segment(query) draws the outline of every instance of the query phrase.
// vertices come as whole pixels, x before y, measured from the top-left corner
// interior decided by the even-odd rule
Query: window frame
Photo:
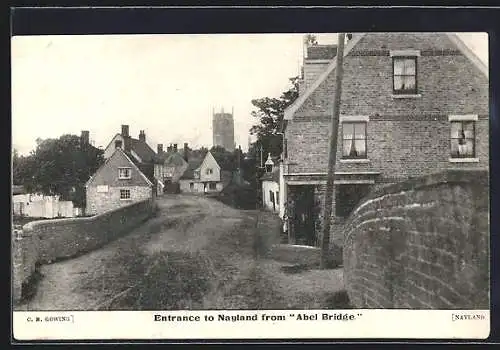
[[[213,169],[211,168],[206,168],[206,173],[205,171],[206,175],[212,175],[213,173]]]
[[[131,179],[131,174],[132,172],[130,167],[119,167],[118,170],[118,179],[120,180],[124,180]],[[128,170],[128,177],[125,177],[121,176],[121,171],[123,170]]]
[[[124,201],[128,201],[131,200],[131,190],[129,189],[120,189],[120,200]],[[128,193],[128,197],[125,196],[124,198],[122,195],[124,193]]]
[[[392,55],[392,93],[394,95],[418,95],[418,55],[406,54],[404,55]],[[395,62],[399,59],[405,60],[410,59],[414,60],[415,67],[415,71],[414,75],[404,74],[406,75],[395,75]],[[414,89],[396,90],[395,87],[395,76],[403,77],[414,76],[415,80],[415,85]]]
[[[342,132],[342,138],[341,159],[344,160],[362,161],[368,159],[367,138],[367,132],[368,122],[365,120],[344,120],[346,121],[342,121],[342,129],[341,134]],[[360,140],[364,140],[365,144],[365,149],[364,156],[360,157],[358,157],[344,156],[344,141],[348,141],[344,137],[344,126],[347,124],[352,124],[353,126],[353,139],[350,141],[355,140],[353,141]],[[360,139],[356,138],[356,130],[355,125],[357,124],[363,124],[364,126],[364,139]]]
[[[217,184],[214,182],[209,182],[209,184],[208,189],[211,190],[217,190]],[[213,185],[213,189],[212,187]]]
[[[461,124],[462,131],[464,128],[464,124],[467,123],[471,123],[472,125],[472,137],[466,138],[468,137],[465,137],[465,141],[470,140],[472,140],[472,154],[470,155],[466,155],[462,156],[459,154],[458,156],[451,152],[453,140],[459,140],[462,138],[460,137],[452,137],[452,135],[450,135],[450,159],[459,160],[468,159],[472,159],[476,158],[476,121],[474,120],[454,120],[450,121],[450,131],[452,130],[453,124]]]

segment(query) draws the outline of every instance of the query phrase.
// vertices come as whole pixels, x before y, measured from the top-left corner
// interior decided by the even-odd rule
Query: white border
[[[350,310],[229,310],[207,311],[139,311],[71,312],[13,312],[13,335],[16,340],[64,340],[79,339],[83,340],[140,339],[285,339],[385,338],[397,339],[406,338],[443,339],[486,339],[490,332],[490,310],[452,310],[352,309]],[[177,316],[184,316],[187,320],[176,320]]]

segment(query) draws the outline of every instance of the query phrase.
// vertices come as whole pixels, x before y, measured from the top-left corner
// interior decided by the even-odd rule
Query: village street
[[[159,210],[155,216],[127,235],[97,250],[76,258],[47,265],[41,267],[41,277],[31,299],[20,306],[18,310],[131,310],[226,309],[276,309],[291,308],[302,309],[347,307],[342,299],[342,270],[318,270],[314,269],[292,274],[283,272],[282,267],[289,264],[270,259],[268,254],[271,246],[279,241],[279,219],[273,214],[260,211],[244,211],[231,208],[213,199],[186,195],[168,195],[157,200]]]

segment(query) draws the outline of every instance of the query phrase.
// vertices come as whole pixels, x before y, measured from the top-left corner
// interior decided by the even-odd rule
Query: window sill
[[[346,158],[348,159],[340,159],[340,162],[343,163],[369,163],[370,161],[370,159],[350,159]]]
[[[120,201],[131,201],[132,199],[131,198],[127,199],[124,199],[120,198]]]
[[[126,178],[118,178],[118,180],[129,180],[132,178],[130,177]]]
[[[423,96],[420,94],[392,94],[392,98],[395,99],[413,99],[420,98]]]
[[[479,162],[479,158],[449,158],[449,162],[454,163],[475,163]]]

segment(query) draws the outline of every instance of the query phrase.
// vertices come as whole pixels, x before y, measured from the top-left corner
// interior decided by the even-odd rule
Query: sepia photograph
[[[433,32],[357,32],[349,33],[62,35],[15,36],[11,37],[12,114],[12,300],[14,312],[93,311],[217,311],[220,321],[237,321],[251,310],[286,310],[295,312],[311,310],[481,310],[490,310],[489,115],[488,34]],[[164,316],[160,313],[155,322],[190,316]]]

